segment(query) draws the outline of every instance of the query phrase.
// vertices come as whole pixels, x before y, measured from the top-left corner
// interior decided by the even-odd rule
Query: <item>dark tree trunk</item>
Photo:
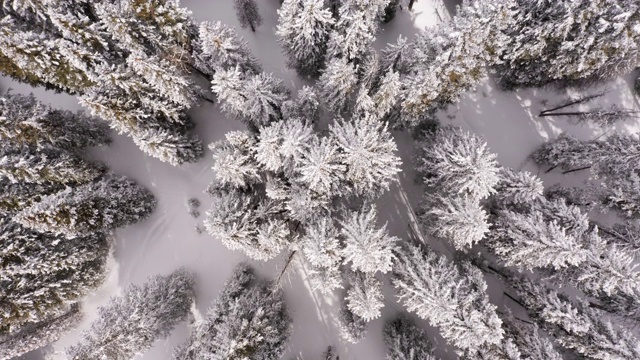
[[[587,166],[579,168],[563,171],[563,174],[566,174],[579,171],[588,169],[592,167],[593,166]]]
[[[417,0],[410,0],[409,3],[408,9],[411,10],[412,10],[412,8],[414,4]]]

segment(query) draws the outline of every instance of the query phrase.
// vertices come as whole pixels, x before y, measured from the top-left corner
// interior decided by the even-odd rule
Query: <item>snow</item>
[[[111,270],[106,283],[85,301],[84,310],[87,315],[81,327],[53,345],[54,359],[64,359],[64,348],[74,343],[79,337],[79,332],[95,318],[95,310],[129,283],[142,284],[150,275],[167,274],[184,265],[198,274],[197,310],[202,314],[217,296],[237,263],[249,260],[242,253],[229,251],[220,241],[195,231],[195,225],[201,225],[211,201],[203,192],[213,178],[211,150],[207,150],[203,159],[197,163],[175,167],[144,155],[128,137],[115,135],[111,147],[92,150],[88,156],[107,162],[114,172],[131,177],[150,189],[158,199],[158,208],[147,221],[117,231],[114,253],[109,261]],[[568,98],[566,91],[559,93],[552,90],[530,89],[507,93],[499,91],[491,80],[487,79],[475,90],[464,95],[459,103],[438,114],[442,123],[460,126],[482,136],[487,142],[490,150],[497,153],[499,164],[540,174],[547,187],[556,182],[575,183],[585,178],[585,174],[562,175],[558,172],[545,174],[527,156],[541,143],[565,131],[582,139],[592,139],[604,134],[602,129],[570,124],[564,118],[538,117],[538,112]],[[340,340],[337,321],[341,294],[327,296],[312,290],[307,277],[308,272],[295,257],[294,264],[281,281],[294,322],[293,333],[284,358],[315,359],[331,345],[342,359],[383,359],[385,350],[382,340],[383,322],[402,310],[390,285],[388,277],[384,278],[385,307],[380,318],[369,323],[367,337],[356,345]],[[297,77],[294,71],[286,68],[284,56],[276,41],[277,8],[280,0],[258,0],[264,21],[255,33],[239,27],[231,0],[182,0],[198,21],[221,21],[235,28],[244,38],[267,72],[284,81],[284,85],[295,91],[311,83]],[[379,223],[387,222],[390,235],[406,239],[413,237],[423,238],[412,211],[420,203],[422,190],[416,185],[412,162],[413,142],[408,134],[395,132],[394,136],[403,162],[399,182],[378,201]],[[411,13],[406,8],[399,11],[391,23],[383,25],[374,46],[379,49],[402,34],[412,40],[417,30],[449,19],[454,1],[432,0],[417,0]],[[196,131],[205,144],[223,139],[225,132],[244,128],[239,122],[227,119],[216,105],[204,104],[190,113],[197,123]],[[627,109],[640,110],[640,103],[630,90],[633,77],[629,76],[601,86],[610,91],[594,103],[604,105],[616,103]],[[21,93],[34,92],[37,98],[56,107],[73,110],[82,109],[75,97],[36,89],[1,77],[0,86],[4,91],[8,86]],[[177,327],[169,339],[158,341],[150,351],[137,359],[169,360],[172,348],[186,339],[189,330],[186,323]],[[288,254],[284,253],[269,262],[250,262],[259,275],[275,279],[280,274]],[[446,359],[455,358],[451,347],[447,346],[437,330],[419,319],[418,324],[426,331],[440,358]],[[488,277],[490,299],[500,307],[503,300],[500,284]],[[186,200],[193,197],[199,198],[201,215],[197,220],[189,215]],[[635,133],[639,130],[640,121],[636,119],[616,126],[616,130],[625,133]],[[450,255],[454,249],[443,241],[427,238],[436,250]],[[42,359],[41,351],[30,354],[29,359]],[[596,93],[599,89],[589,89],[588,94]]]

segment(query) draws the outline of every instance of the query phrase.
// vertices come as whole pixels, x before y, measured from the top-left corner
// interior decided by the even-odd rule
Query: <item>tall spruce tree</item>
[[[255,0],[234,0],[234,6],[239,23],[244,28],[250,27],[253,32],[255,32],[257,27],[260,26],[263,20],[261,15],[260,15],[258,7]]]
[[[68,348],[67,353],[70,359],[74,360],[113,359],[120,360],[133,359],[136,355],[141,354],[148,350],[156,340],[168,337],[172,329],[180,322],[186,319],[195,297],[194,290],[194,275],[184,269],[180,269],[167,276],[156,276],[149,278],[144,285],[129,285],[122,296],[112,298],[107,305],[99,309],[98,318],[91,325],[91,329],[83,333],[82,338],[77,344]]]
[[[433,348],[424,331],[415,324],[414,322],[404,315],[401,315],[386,322],[383,329],[384,342],[387,347],[387,360],[434,360],[438,359],[433,354]]]

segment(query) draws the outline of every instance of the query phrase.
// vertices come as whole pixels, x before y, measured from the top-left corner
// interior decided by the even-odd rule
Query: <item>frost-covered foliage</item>
[[[458,349],[461,354],[473,354],[483,346],[498,345],[502,340],[504,331],[501,327],[501,321],[496,312],[496,307],[490,303],[486,292],[487,286],[480,270],[469,263],[456,264],[428,249],[407,243],[397,254],[397,263],[394,268],[392,282],[397,292],[400,302],[411,312],[428,321],[433,326],[437,327],[444,338]]]
[[[637,65],[640,58],[640,29],[636,26],[640,20],[640,5],[634,0],[580,0],[565,2],[516,0],[513,27],[508,30],[509,40],[500,45],[500,63],[495,72],[501,76],[501,85],[506,88],[534,86],[542,86],[554,82],[560,85],[585,84],[607,80],[629,72]]]
[[[357,66],[349,62],[344,58],[332,58],[327,64],[318,81],[319,93],[320,97],[332,113],[339,114],[345,112],[351,108],[353,103],[351,96],[356,93],[358,83],[357,70]]]
[[[461,196],[446,197],[435,194],[427,197],[422,206],[420,219],[426,230],[437,236],[445,238],[451,241],[457,250],[465,250],[483,239],[489,231],[488,214],[477,201],[465,195]]]
[[[382,289],[382,284],[374,275],[360,272],[356,272],[353,276],[351,285],[347,292],[345,299],[347,308],[355,315],[363,319],[368,322],[381,316],[381,309],[384,307]]]
[[[612,227],[608,229],[604,228],[601,229],[603,237],[610,243],[614,243],[620,249],[634,255],[640,255],[640,224],[636,221],[626,221],[628,222],[616,224]]]
[[[305,150],[296,169],[300,174],[297,180],[306,186],[311,190],[322,195],[328,195],[340,193],[345,190],[340,188],[340,183],[344,181],[345,177],[346,166],[342,163],[342,159],[340,149],[334,139],[325,137],[321,138],[314,136]]]
[[[405,112],[415,118],[422,114],[444,107],[457,101],[460,95],[478,84],[485,75],[485,67],[496,60],[500,47],[505,40],[505,36],[502,32],[510,27],[513,15],[509,8],[514,0],[501,0],[497,1],[473,1],[463,3],[457,12],[454,20],[436,28],[430,28],[419,34],[415,41],[415,49],[412,61],[415,65],[405,81],[403,107]]]
[[[620,215],[629,219],[636,219],[640,218],[640,171],[633,170],[628,172],[605,178],[600,189],[600,200],[605,209],[615,209]]]
[[[551,340],[541,332],[538,326],[525,323],[520,320],[511,315],[507,316],[502,316],[503,325],[507,337],[513,340],[519,351],[521,358],[533,360],[563,360],[562,355],[555,349]]]
[[[333,268],[337,269],[341,261],[340,252],[340,241],[338,229],[334,225],[331,219],[324,217],[306,227],[306,232],[301,241],[302,250],[310,264],[319,268]]]
[[[415,324],[414,322],[404,315],[399,316],[386,322],[383,331],[384,341],[387,347],[387,360],[434,360],[438,359],[433,354],[433,348],[424,331]]]
[[[445,194],[456,195],[467,195],[473,199],[483,199],[494,193],[496,187],[500,180],[496,154],[490,152],[485,141],[475,135],[456,127],[449,126],[438,129],[432,137],[418,144],[417,170],[426,185]]]
[[[122,296],[111,298],[108,304],[98,309],[98,318],[91,324],[91,328],[82,334],[82,339],[75,345],[66,350],[70,360],[92,360],[107,359],[122,360],[133,359],[136,355],[141,354],[148,350],[156,340],[166,338],[174,327],[188,316],[193,301],[195,297],[194,291],[195,283],[194,275],[184,269],[180,269],[167,276],[156,276],[150,277],[144,285],[131,285],[126,288]]]
[[[525,171],[521,172],[507,167],[502,167],[499,172],[500,179],[495,188],[496,192],[495,197],[499,203],[512,205],[519,204],[527,204],[532,202],[541,197],[544,191],[544,187],[541,179],[534,175]]]
[[[352,312],[347,306],[346,302],[343,302],[338,318],[340,331],[343,338],[349,342],[354,344],[357,343],[365,337],[367,332],[367,321]]]
[[[261,129],[255,149],[257,161],[267,170],[276,172],[281,171],[290,174],[303,156],[307,148],[312,137],[313,130],[309,124],[298,119],[289,119],[289,120],[276,122],[262,128]]]
[[[78,300],[100,284],[104,277],[105,263],[110,244],[103,234],[92,234],[88,236],[71,239],[38,233],[13,222],[4,217],[0,223],[0,268],[2,275],[0,286],[2,297],[0,304],[0,335],[20,332],[22,326],[40,322],[60,315],[65,311],[65,305]]]
[[[257,4],[255,0],[234,0],[234,6],[239,23],[244,28],[250,27],[253,32],[255,32],[257,27],[261,25],[263,20],[258,8]]]
[[[43,197],[41,201],[36,203],[16,214],[15,221],[25,226],[40,232],[47,232],[72,237],[89,235],[96,232],[110,232],[116,228],[132,224],[146,218],[155,207],[156,201],[152,194],[147,190],[128,178],[113,175],[109,175],[96,182],[84,184],[75,188],[67,188],[61,192]]]
[[[78,304],[73,304],[69,310],[61,315],[30,324],[24,327],[19,331],[15,333],[7,335],[0,335],[0,360],[9,360],[42,347],[57,340],[66,333],[76,327],[81,320],[83,315]]]
[[[392,269],[393,262],[395,257],[393,253],[396,242],[400,239],[389,235],[386,228],[386,224],[381,227],[376,227],[376,208],[372,207],[369,209],[364,209],[346,214],[344,221],[340,222],[342,226],[341,233],[345,245],[342,251],[343,260],[344,264],[351,263],[351,268],[355,271],[360,271],[368,273],[374,273],[378,271],[386,273]]]
[[[285,0],[278,11],[279,19],[276,33],[279,37],[280,43],[289,59],[288,66],[295,69],[301,76],[316,76],[324,65],[327,43],[334,21],[330,12],[325,6],[324,0]]]
[[[401,162],[399,157],[394,154],[398,149],[385,124],[365,117],[350,121],[338,120],[330,127],[331,136],[341,149],[341,161],[346,167],[346,179],[353,190],[357,195],[379,194],[389,189],[389,185],[396,180],[396,176],[400,171]]]
[[[328,53],[331,58],[341,57],[350,62],[357,62],[367,51],[375,39],[375,36],[379,26],[379,17],[384,11],[390,0],[346,0],[341,2],[338,12],[338,17],[334,29],[329,38]]]
[[[52,194],[64,189],[64,186],[57,184],[12,183],[7,178],[0,180],[0,213],[6,215],[12,215],[21,210],[41,200],[43,196]]]
[[[230,116],[241,120],[255,128],[278,120],[282,118],[281,106],[289,97],[289,91],[282,85],[282,81],[269,74],[261,73],[251,76],[245,76],[237,65],[234,69],[218,70],[215,74],[212,81],[212,91],[218,95],[218,100],[221,104],[222,110]]]
[[[236,33],[233,29],[219,22],[202,22],[199,27],[199,32],[198,43],[196,47],[195,60],[195,66],[205,73],[212,74],[219,68],[226,70],[233,69],[237,67],[244,73],[257,74],[262,71],[261,67],[257,59],[253,57],[246,42],[240,37]]]
[[[321,111],[320,106],[320,101],[317,92],[314,88],[304,85],[298,92],[296,99],[285,102],[282,110],[284,119],[291,119],[298,118],[308,122],[314,125],[318,123]]]
[[[201,322],[197,323],[186,343],[178,347],[174,352],[173,358],[177,360],[221,359],[263,359],[275,360],[280,358],[291,333],[291,319],[286,308],[282,290],[275,288],[272,283],[255,279],[251,269],[247,265],[241,264],[235,269],[233,274],[226,284],[221,294],[213,303],[205,319]]]
[[[67,150],[80,150],[88,147],[104,145],[110,143],[108,128],[107,124],[95,118],[90,117],[82,113],[73,113],[69,111],[53,109],[38,102],[32,94],[24,95],[9,92],[0,97],[0,141],[7,141],[19,146],[32,146],[38,148],[51,146]]]
[[[640,357],[640,341],[630,332],[613,324],[604,318],[602,313],[590,307],[587,303],[570,301],[567,297],[552,290],[536,284],[524,278],[512,278],[510,284],[514,289],[527,310],[530,317],[538,323],[540,327],[552,335],[558,343],[576,353],[589,358],[600,359],[632,359]]]
[[[415,67],[413,55],[414,47],[414,42],[409,42],[407,38],[400,35],[395,43],[390,43],[382,50],[381,63],[382,69],[386,71],[392,70],[401,74],[407,74]]]
[[[210,145],[215,161],[212,168],[215,172],[217,180],[223,185],[243,188],[252,183],[260,180],[259,171],[259,165],[255,157],[254,150],[256,143],[256,139],[245,132],[230,132],[225,135],[227,139]]]

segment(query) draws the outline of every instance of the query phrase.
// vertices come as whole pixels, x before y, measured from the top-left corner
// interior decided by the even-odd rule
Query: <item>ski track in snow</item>
[[[210,150],[199,163],[175,167],[146,156],[125,136],[115,135],[110,148],[93,149],[88,156],[107,162],[114,172],[130,176],[154,192],[158,200],[158,207],[148,220],[117,231],[114,252],[109,260],[110,272],[104,285],[85,300],[84,307],[86,316],[80,327],[53,345],[27,355],[26,359],[43,359],[43,352],[53,354],[52,359],[64,359],[64,348],[76,342],[82,332],[96,316],[96,310],[129,283],[142,284],[149,275],[169,273],[181,266],[186,266],[198,274],[197,310],[204,315],[211,301],[216,298],[236,264],[248,260],[259,275],[275,279],[280,273],[288,256],[287,252],[268,262],[249,261],[242,253],[231,251],[205,233],[198,235],[193,227],[201,225],[211,201],[204,192],[212,177]],[[566,131],[582,139],[593,139],[603,134],[603,129],[572,125],[562,118],[538,117],[538,113],[568,97],[569,93],[537,89],[501,92],[490,79],[486,79],[474,90],[464,95],[458,103],[439,113],[441,123],[461,126],[484,137],[502,165],[529,171],[542,177],[546,186],[559,182],[576,185],[587,178],[584,172],[564,176],[558,172],[544,173],[527,156],[540,144]],[[289,308],[294,319],[292,336],[283,359],[318,359],[328,346],[332,346],[342,359],[384,359],[385,348],[382,339],[382,325],[401,310],[387,276],[383,277],[385,301],[382,318],[370,322],[367,337],[357,344],[350,344],[340,339],[337,321],[341,292],[328,296],[311,289],[305,267],[296,257],[281,280]],[[294,71],[285,67],[285,60],[276,41],[275,30],[279,0],[258,0],[264,22],[255,33],[239,27],[230,0],[183,0],[183,5],[190,9],[197,21],[221,21],[236,28],[262,63],[265,71],[272,73],[294,92],[310,82],[297,77]],[[421,189],[416,183],[412,162],[413,146],[411,137],[406,133],[394,132],[403,165],[397,182],[378,202],[380,224],[386,222],[390,233],[405,240],[424,237],[437,251],[450,255],[454,252],[450,244],[422,233],[413,211],[419,205]],[[411,13],[404,7],[390,24],[383,25],[375,44],[378,49],[396,40],[399,34],[412,38],[418,30],[449,19],[457,0],[418,0]],[[225,118],[216,105],[206,103],[190,112],[197,124],[196,131],[205,144],[222,139],[228,131],[242,129],[242,124]],[[618,104],[626,108],[640,110],[640,104],[630,89],[634,79],[629,76],[601,86],[609,93],[588,106]],[[34,92],[38,99],[55,107],[77,110],[81,109],[75,97],[32,88],[1,77],[0,86],[4,91],[8,86],[21,93]],[[185,322],[177,327],[168,339],[158,341],[151,350],[136,359],[169,360],[172,348],[186,339],[190,330]],[[417,319],[418,324],[426,330],[441,359],[455,359],[454,351],[427,322]],[[490,299],[500,306],[505,301],[500,283],[494,278],[487,276]],[[189,215],[185,203],[190,196],[201,200],[200,217],[195,219]],[[614,126],[615,130],[624,133],[637,133],[640,122],[635,120]],[[595,93],[599,89],[589,89],[588,93]]]

